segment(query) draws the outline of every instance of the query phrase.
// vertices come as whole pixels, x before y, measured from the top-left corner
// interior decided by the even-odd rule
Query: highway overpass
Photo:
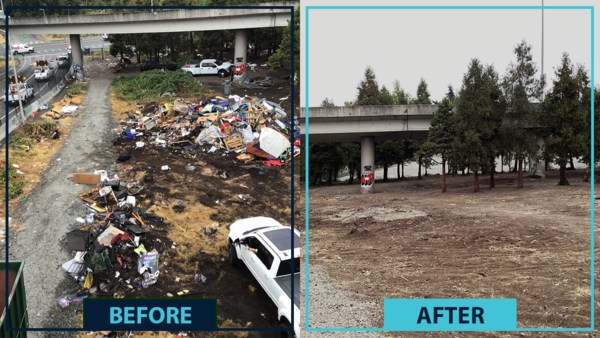
[[[437,110],[437,105],[394,105],[390,106],[325,107],[308,108],[308,130],[310,143],[327,142],[344,142],[361,141],[361,193],[374,193],[375,147],[375,140],[426,139],[428,134],[433,113]],[[301,108],[299,117],[302,140],[306,134],[307,125],[306,108]]]
[[[228,30],[235,30],[234,59],[243,58],[238,63],[247,63],[247,40],[246,29],[287,26],[287,21],[291,18],[291,7],[299,8],[299,1],[293,2],[280,2],[256,4],[254,8],[232,8],[218,9],[210,8],[196,9],[162,10],[158,7],[152,12],[148,9],[133,13],[55,16],[16,18],[9,18],[9,31],[10,35],[45,34],[70,34],[74,60],[75,64],[82,64],[83,60],[80,54],[79,34],[122,34],[197,31]],[[290,8],[262,8],[260,7],[286,7]]]

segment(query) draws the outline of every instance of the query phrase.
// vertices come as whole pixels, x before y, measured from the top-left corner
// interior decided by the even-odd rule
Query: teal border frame
[[[305,176],[309,178],[309,153],[308,149],[309,139],[309,44],[309,10],[352,9],[366,10],[371,9],[399,9],[403,10],[420,9],[443,9],[447,10],[458,9],[494,9],[498,10],[507,9],[567,9],[590,10],[591,14],[591,110],[591,160],[594,164],[594,69],[594,6],[305,6],[305,91],[305,112],[306,116],[305,127],[305,142],[307,146],[305,154]],[[305,180],[305,229],[306,233],[305,250],[305,331],[390,331],[383,328],[309,328],[309,321],[309,239],[309,189],[308,180]],[[594,331],[594,198],[594,170],[591,170],[591,278],[591,323],[589,328],[521,328],[509,331],[515,332],[538,331]]]

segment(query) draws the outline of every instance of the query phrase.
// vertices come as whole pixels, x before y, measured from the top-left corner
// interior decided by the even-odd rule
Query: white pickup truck
[[[40,60],[42,61],[37,61],[36,64],[34,72],[34,77],[36,81],[48,80],[56,73],[57,67],[57,66],[55,62],[49,62],[46,60]]]
[[[186,65],[180,69],[190,72],[194,75],[213,75],[218,74],[222,79],[230,74],[232,64],[228,62],[222,62],[215,59],[205,59],[196,64],[192,64]]]
[[[292,231],[290,227],[284,226],[272,218],[262,217],[255,217],[237,221],[231,224],[228,239],[229,262],[233,266],[237,266],[240,260],[245,264],[265,291],[270,297],[278,309],[279,328],[291,328],[292,290],[291,285],[293,279],[294,309],[294,316],[293,331],[282,331],[282,337],[300,337],[299,323],[301,314],[299,309],[300,299],[300,259],[299,232],[294,228],[293,233],[294,243],[292,251]],[[293,274],[291,269],[292,261],[294,265]]]
[[[20,89],[17,95],[17,84],[10,84],[9,91],[8,100],[9,104],[18,104],[19,100],[19,95],[23,103],[27,103],[33,98],[34,94],[34,88],[30,85],[26,83],[20,83]],[[6,101],[6,94],[0,98],[2,101]]]
[[[17,54],[34,53],[34,47],[31,47],[26,44],[19,44],[17,45],[12,45],[11,48],[13,54]]]

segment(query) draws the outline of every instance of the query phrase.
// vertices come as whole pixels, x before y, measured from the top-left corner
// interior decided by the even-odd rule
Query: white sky
[[[332,99],[337,106],[356,98],[358,84],[364,77],[364,69],[369,65],[374,69],[379,86],[385,85],[391,92],[395,78],[399,80],[402,87],[414,96],[421,76],[426,80],[432,100],[440,100],[445,94],[450,83],[457,93],[470,60],[476,57],[485,64],[493,64],[500,75],[504,75],[510,61],[515,61],[514,46],[524,38],[532,47],[532,53],[537,66],[541,71],[542,11],[533,9],[507,10],[483,10],[463,9],[441,10],[373,9],[369,10],[311,9],[309,16],[309,107],[318,106],[325,97]],[[591,11],[587,9],[546,9],[544,13],[544,72],[549,81],[554,79],[554,68],[560,65],[562,53],[567,51],[573,63],[583,63],[589,73],[591,69]],[[300,106],[306,106],[305,87],[306,61],[305,6],[522,6],[541,6],[543,0],[444,0],[405,0],[401,1],[371,0],[301,0],[301,97]],[[595,6],[594,45],[598,45],[600,18],[599,3],[594,0],[544,0],[544,6]],[[594,82],[600,84],[598,75],[599,59],[596,51]]]

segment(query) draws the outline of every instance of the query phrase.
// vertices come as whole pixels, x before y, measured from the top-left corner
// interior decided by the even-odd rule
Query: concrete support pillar
[[[234,59],[234,64],[237,65],[247,63],[247,50],[248,46],[247,35],[247,30],[239,29],[235,31]],[[238,58],[242,58],[242,61],[238,61]]]
[[[83,59],[81,46],[80,39],[80,35],[78,34],[71,34],[70,36],[71,54],[73,62],[73,63],[83,67]]]
[[[530,157],[529,160],[529,176],[536,176],[541,178],[545,178],[545,160],[543,157],[543,153],[545,150],[545,143],[544,138],[540,137],[538,141],[539,151],[537,160]]]
[[[367,136],[365,137],[361,137],[361,194],[372,194],[374,191],[375,155],[375,151],[374,136]]]

